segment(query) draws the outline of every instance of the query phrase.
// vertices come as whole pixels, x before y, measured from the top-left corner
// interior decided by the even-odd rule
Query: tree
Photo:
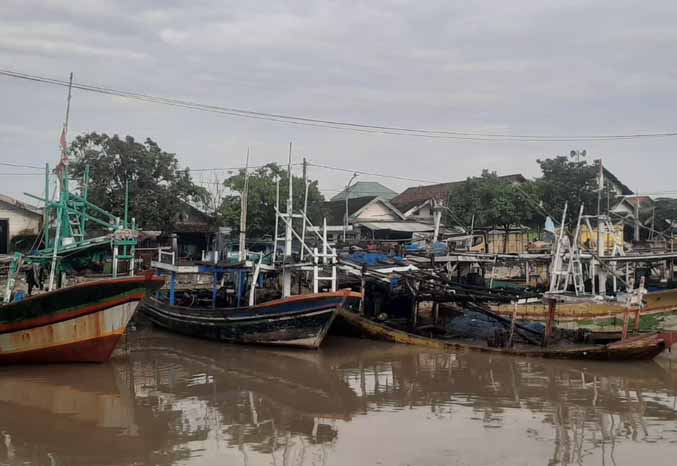
[[[125,189],[127,182],[129,187],[129,215],[137,220],[137,224],[144,228],[171,231],[176,223],[178,215],[177,206],[184,203],[202,206],[208,202],[209,195],[205,189],[194,184],[188,169],[179,170],[176,155],[162,150],[157,143],[148,138],[144,143],[139,143],[132,136],[127,136],[123,139],[116,135],[110,136],[94,132],[76,137],[68,150],[74,158],[71,164],[71,176],[77,180],[82,180],[86,165],[90,167],[90,181],[88,187],[88,198],[91,202],[121,218],[124,214]]]
[[[480,177],[468,178],[465,183],[458,184],[452,188],[449,195],[448,206],[453,216],[464,223],[466,227],[470,225],[474,214],[475,220],[475,225],[494,228],[502,228],[505,232],[504,253],[507,249],[507,240],[511,227],[530,223],[534,217],[535,213],[524,193],[532,188],[525,184],[524,188],[519,188],[510,181],[498,177],[495,173],[484,170]]]
[[[670,233],[669,233],[671,226],[677,224],[677,199],[669,198],[659,198],[655,200],[655,229],[660,232],[667,231],[668,235],[666,236],[670,237]]]
[[[276,187],[276,179],[280,179],[280,209],[286,212],[286,201],[288,194],[288,171],[275,163],[270,163],[249,173],[248,190],[247,225],[247,236],[252,237],[260,237],[274,234]],[[244,189],[245,173],[243,169],[236,174],[226,179],[224,183],[233,193],[224,197],[220,213],[226,225],[233,227],[235,231],[239,231],[240,219],[240,194]],[[314,224],[318,225],[322,215],[321,210],[324,199],[318,188],[318,181],[310,181],[308,193],[308,216]],[[303,209],[305,190],[303,178],[298,176],[292,176],[293,206],[295,213]]]
[[[543,207],[545,211],[555,216],[554,221],[560,223],[565,203],[568,202],[567,224],[576,222],[579,206],[584,203],[584,211],[590,214],[596,213],[597,209],[599,163],[590,164],[587,160],[577,161],[573,157],[558,156],[550,159],[537,160],[542,172],[542,177],[536,181],[542,194]]]

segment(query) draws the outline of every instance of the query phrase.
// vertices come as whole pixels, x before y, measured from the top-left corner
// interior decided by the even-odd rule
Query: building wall
[[[0,203],[0,219],[5,219],[9,220],[9,227],[10,239],[19,234],[27,234],[38,235],[41,221],[41,216],[24,211],[24,210],[15,208],[15,207]]]
[[[433,214],[431,207],[428,205],[426,205],[418,209],[411,213],[408,217],[409,219],[426,220],[432,220]]]
[[[351,224],[356,220],[367,221],[365,220],[384,221],[397,221],[401,219],[381,202],[376,202],[372,204],[367,206],[366,206],[365,210],[360,213],[357,219],[351,217]]]
[[[606,231],[602,228],[602,241],[605,245],[605,253],[611,253],[616,245],[623,248],[624,244],[624,229],[623,225],[614,225],[615,232]],[[579,247],[588,248],[595,250],[597,249],[597,236],[598,238],[597,228],[593,228],[590,232],[586,224],[581,225],[581,230],[579,234]]]
[[[505,232],[496,231],[487,234],[487,239],[488,243],[486,252],[492,254],[500,254],[504,253],[511,254],[518,254],[527,252],[529,241],[529,236],[527,232],[509,232],[507,240],[507,245],[504,251],[504,245],[506,238]]]

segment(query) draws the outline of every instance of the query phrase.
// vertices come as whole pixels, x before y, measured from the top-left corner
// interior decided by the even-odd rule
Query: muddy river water
[[[619,364],[532,360],[472,353],[446,353],[385,343],[330,337],[320,351],[294,351],[223,345],[148,330],[129,333],[123,349],[109,364],[0,368],[0,465],[83,465],[263,465],[284,466],[337,465],[576,465],[677,465],[677,369],[666,362]]]

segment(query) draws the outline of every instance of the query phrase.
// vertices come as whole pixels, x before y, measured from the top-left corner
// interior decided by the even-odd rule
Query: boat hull
[[[446,340],[428,337],[393,328],[383,323],[375,321],[346,309],[340,309],[338,319],[341,325],[349,327],[358,335],[369,338],[403,344],[422,346],[442,350],[465,351],[478,351],[492,353],[500,353],[526,357],[539,357],[555,359],[571,359],[613,361],[646,360],[652,359],[662,352],[666,346],[664,341],[659,335],[653,334],[630,338],[623,341],[605,345],[573,346],[552,346],[548,347],[528,346],[523,345],[505,348],[499,348],[462,341]]]
[[[623,307],[613,303],[601,301],[583,300],[579,302],[570,302],[558,303],[556,319],[560,328],[585,328],[589,330],[601,332],[621,332],[623,327],[624,313]],[[645,295],[646,304],[640,315],[640,327],[642,331],[660,331],[665,329],[666,321],[677,314],[677,289],[651,292]],[[546,322],[548,317],[548,307],[542,301],[530,303],[521,303],[517,305],[517,319],[532,322]],[[514,308],[512,304],[502,304],[492,306],[492,310],[505,317],[511,318]]]
[[[141,307],[143,314],[159,327],[184,335],[232,343],[286,346],[315,349],[320,346],[337,314],[338,309],[346,304],[347,300],[359,300],[361,295],[348,291],[313,294],[277,300],[251,307],[228,309],[191,308],[171,305],[154,298],[148,298]]]
[[[145,297],[147,290],[156,290],[163,285],[162,279],[146,277],[135,277],[120,279],[102,280],[82,284],[38,295],[19,302],[0,307],[0,364],[59,363],[86,362],[104,362],[108,360],[140,302]]]

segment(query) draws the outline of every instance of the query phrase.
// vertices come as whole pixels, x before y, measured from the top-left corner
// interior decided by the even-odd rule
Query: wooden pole
[[[630,310],[627,306],[624,310],[623,325],[622,336],[622,340],[624,340],[628,337],[629,320]]]
[[[641,309],[641,307],[637,307],[634,312],[635,313],[634,317],[635,319],[634,326],[633,335],[638,335],[640,330]]]
[[[512,347],[513,345],[513,339],[514,335],[516,318],[517,314],[517,302],[513,302],[513,311],[511,321],[509,337],[508,343],[508,347]]]
[[[555,299],[547,299],[548,307],[548,315],[544,337],[544,346],[547,346],[550,342],[553,332],[553,325],[555,317],[556,311],[557,303]]]
[[[366,287],[366,273],[367,269],[365,264],[362,268],[361,275],[360,292],[361,290],[362,298],[360,299],[359,308],[359,313],[360,315],[364,315],[365,307],[364,303]]]

